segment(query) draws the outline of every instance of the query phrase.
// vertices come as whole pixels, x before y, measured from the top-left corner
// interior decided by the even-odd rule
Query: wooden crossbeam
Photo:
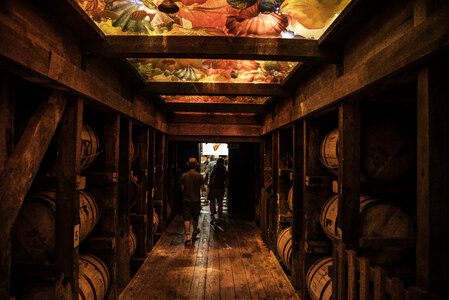
[[[234,104],[212,103],[167,103],[166,106],[169,111],[195,112],[223,112],[246,113],[264,113],[266,110],[265,106],[260,104]]]
[[[262,96],[288,97],[288,92],[283,89],[280,85],[274,84],[259,84],[237,83],[205,83],[201,82],[197,83],[177,82],[152,82],[147,84],[145,91],[156,95],[239,95]]]
[[[128,58],[126,57],[191,58],[241,59],[262,60],[291,61],[326,61],[327,57],[325,53],[318,48],[317,41],[304,39],[249,38],[245,37],[203,36],[107,36],[104,41],[100,41],[85,43],[83,46],[83,53],[104,56]]]

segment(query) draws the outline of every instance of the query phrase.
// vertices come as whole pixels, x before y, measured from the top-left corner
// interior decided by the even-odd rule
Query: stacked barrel
[[[403,175],[409,168],[413,155],[413,145],[410,135],[399,123],[393,120],[380,118],[376,120],[370,120],[362,126],[361,147],[361,182],[368,182],[391,181]],[[360,194],[359,222],[359,238],[409,238],[414,236],[413,223],[409,215],[393,200],[387,200],[378,195]],[[307,274],[307,287],[311,298],[315,300],[330,299],[332,295],[332,284],[329,270],[332,266],[332,257],[325,257],[318,260],[312,265]],[[362,256],[367,257],[373,264],[385,266],[397,264],[401,262],[409,251],[407,246],[392,245],[375,248],[362,248],[360,252]],[[320,160],[333,175],[338,175],[339,161],[339,131],[337,127],[328,133],[322,141],[320,149]],[[333,240],[341,239],[342,232],[337,223],[339,213],[338,208],[339,195],[335,194],[329,198],[322,208],[320,216],[320,223],[326,235]]]

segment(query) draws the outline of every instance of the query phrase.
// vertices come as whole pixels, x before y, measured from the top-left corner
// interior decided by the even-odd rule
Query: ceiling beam
[[[214,83],[196,82],[192,83],[188,82],[151,82],[146,85],[144,92],[156,95],[230,95],[241,96],[245,95],[254,96],[267,96],[284,97],[289,96],[287,91],[277,84],[262,84],[240,83]]]
[[[188,112],[222,112],[245,113],[265,113],[265,106],[261,104],[239,104],[217,103],[167,103],[166,106],[167,110],[177,112],[175,111]]]
[[[233,59],[268,60],[287,61],[327,61],[327,56],[318,48],[318,44],[316,40],[298,39],[260,38],[215,36],[107,36],[104,41],[84,43],[83,48],[84,53],[94,55],[129,58],[133,57],[144,58],[142,57],[159,58],[200,58]]]

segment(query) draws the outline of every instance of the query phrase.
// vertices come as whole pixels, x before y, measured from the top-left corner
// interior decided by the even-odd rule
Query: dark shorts
[[[214,201],[216,199],[218,203],[219,202],[223,201],[224,193],[224,188],[210,188],[209,191],[207,199],[210,201]]]
[[[183,202],[183,207],[182,211],[183,219],[186,221],[193,219],[194,220],[198,220],[200,214],[201,208],[201,203],[199,202]]]

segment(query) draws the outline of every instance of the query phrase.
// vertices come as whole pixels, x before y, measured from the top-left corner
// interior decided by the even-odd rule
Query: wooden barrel
[[[287,205],[288,203],[289,210],[293,211],[293,186],[292,186],[289,191],[288,196]]]
[[[413,145],[412,138],[408,130],[404,128],[399,122],[391,119],[378,119],[369,122],[363,130],[363,135],[361,141],[361,158],[363,171],[369,177],[378,180],[391,180],[396,178],[403,174],[408,169],[413,157]]]
[[[159,221],[159,217],[154,208],[153,209],[153,233],[156,233],[158,227]]]
[[[278,237],[277,246],[277,251],[280,258],[283,263],[287,268],[287,269],[291,269],[291,260],[292,244],[292,240],[291,227],[288,227],[281,231]]]
[[[329,267],[332,267],[333,263],[332,261],[332,257],[325,257],[315,262],[308,271],[306,277],[306,283],[309,294],[312,300],[330,300],[332,296],[332,284],[331,275],[329,271]]]
[[[129,244],[130,256],[132,256],[136,250],[137,246],[137,237],[135,232],[132,227],[131,225],[130,227],[129,240]]]
[[[50,257],[54,252],[55,246],[55,213],[56,207],[55,203],[56,195],[56,190],[51,189],[37,191],[26,197],[15,223],[12,233],[12,255],[15,260],[24,263],[35,263],[44,261]],[[80,191],[80,240],[85,239],[97,222],[99,214],[98,207],[91,195],[84,190]]]
[[[80,166],[81,170],[85,170],[93,164],[97,157],[99,152],[99,141],[97,136],[90,126],[84,124],[82,129],[81,138],[81,164]]]
[[[339,162],[338,158],[339,156],[338,149],[339,131],[337,127],[327,134],[321,144],[320,151],[320,160],[332,173],[337,174],[338,172],[338,168]]]
[[[393,204],[371,196],[365,195],[360,195],[360,223],[359,236],[362,238],[374,237],[397,238],[405,238],[414,236],[411,218],[397,206]],[[341,238],[341,230],[336,226],[336,222],[338,214],[338,195],[333,195],[325,204],[322,209],[320,217],[320,222],[326,234],[332,238]],[[366,249],[364,253],[374,264],[381,265],[387,265],[395,263],[401,260],[403,256],[407,253],[409,247],[381,247],[374,249]]]
[[[110,277],[109,272],[105,264],[97,257],[91,254],[84,254],[79,257],[80,268],[79,266],[79,300],[101,300],[105,297],[110,281]]]

